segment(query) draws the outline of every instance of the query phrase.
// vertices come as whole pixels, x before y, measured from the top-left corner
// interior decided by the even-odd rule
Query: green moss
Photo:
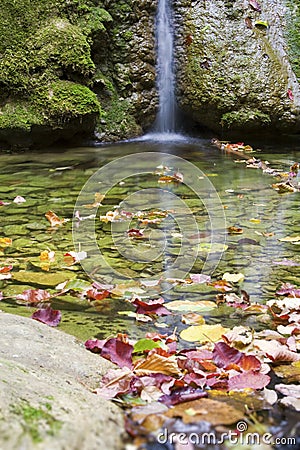
[[[113,19],[104,8],[101,1],[91,0],[29,0],[2,0],[0,11],[0,51],[1,55],[0,66],[0,129],[18,129],[29,133],[33,125],[62,126],[71,119],[90,114],[101,115],[101,108],[96,96],[87,86],[91,86],[95,68],[91,55],[91,44],[88,35],[104,31],[104,25]]]
[[[54,418],[54,417],[51,413],[52,407],[50,403],[48,402],[44,405],[38,407],[34,407],[27,402],[28,401],[24,401],[19,404],[13,407],[13,412],[21,417],[21,423],[25,433],[27,433],[31,436],[33,443],[38,443],[43,441],[43,434],[54,436],[58,433],[62,426],[62,422]]]
[[[263,124],[268,125],[271,121],[269,115],[266,114],[258,110],[253,110],[241,109],[237,111],[233,111],[223,114],[221,120],[221,125],[228,129],[237,127],[239,128],[245,125],[249,125],[250,123],[259,124]]]
[[[0,111],[0,129],[17,129],[25,131],[30,131],[32,125],[41,125],[43,121],[39,110],[34,107],[34,105],[27,101],[23,100],[15,100],[7,103]]]
[[[62,124],[70,119],[87,114],[100,114],[101,110],[96,94],[86,87],[69,81],[57,81],[50,85],[36,96],[34,103],[39,106],[42,111],[43,109],[44,120],[49,120],[54,125]]]
[[[292,67],[298,79],[300,79],[300,0],[290,0],[286,2],[289,9],[289,14],[287,20],[287,30],[288,52],[289,56]]]

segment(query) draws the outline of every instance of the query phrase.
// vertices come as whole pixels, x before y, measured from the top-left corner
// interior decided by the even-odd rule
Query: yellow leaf
[[[0,238],[0,251],[1,251],[8,247],[12,245],[12,239],[10,238]]]
[[[299,242],[300,240],[300,236],[289,236],[282,238],[278,239],[279,241],[284,242],[291,242],[291,243],[295,242]]]
[[[165,305],[168,309],[172,311],[172,310],[184,312],[200,312],[209,310],[217,307],[216,303],[215,303],[211,301],[198,301],[180,300],[176,300],[165,304]]]
[[[252,218],[251,217],[250,222],[257,224],[261,223],[261,220],[260,219]]]
[[[198,342],[202,343],[209,342],[215,342],[219,341],[222,337],[222,335],[229,331],[229,329],[223,327],[219,324],[214,325],[205,325],[193,326],[189,327],[181,332],[180,335],[181,338],[189,342]]]
[[[242,273],[239,273],[235,274],[226,272],[223,276],[222,279],[228,282],[235,283],[237,283],[243,281],[245,277],[244,276]]]

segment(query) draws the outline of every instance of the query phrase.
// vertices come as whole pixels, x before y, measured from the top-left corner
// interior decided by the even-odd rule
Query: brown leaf
[[[185,424],[194,423],[201,421],[205,421],[209,422],[213,425],[229,425],[233,424],[244,417],[244,413],[240,410],[237,409],[232,406],[222,402],[205,398],[201,398],[197,400],[176,405],[166,413],[166,416],[171,417],[181,417]]]
[[[147,375],[153,373],[161,373],[167,375],[182,375],[177,363],[177,360],[172,357],[166,357],[156,354],[158,353],[152,353],[147,359],[137,363],[134,368],[134,371],[137,376],[142,376]]]
[[[62,224],[68,221],[68,219],[60,219],[53,211],[49,210],[46,214],[45,212],[45,216],[50,223],[51,226],[54,227],[64,225]]]

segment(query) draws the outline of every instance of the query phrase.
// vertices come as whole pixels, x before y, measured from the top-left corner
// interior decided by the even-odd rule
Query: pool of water
[[[200,273],[205,265],[207,248],[212,249],[211,239],[212,231],[217,242],[225,251],[211,251],[205,270],[214,279],[220,279],[225,272],[243,273],[246,278],[240,287],[249,293],[252,301],[263,303],[273,297],[276,290],[283,282],[300,283],[300,245],[279,241],[283,237],[300,234],[299,211],[299,193],[279,195],[271,186],[275,179],[259,170],[250,169],[243,163],[237,163],[233,155],[223,154],[207,140],[177,139],[173,141],[142,140],[104,146],[45,150],[37,152],[0,153],[0,200],[5,203],[0,207],[1,227],[0,238],[12,238],[12,244],[0,251],[0,267],[13,265],[12,278],[0,280],[0,289],[4,297],[0,305],[2,310],[30,316],[35,308],[17,304],[15,297],[26,289],[43,288],[54,292],[55,286],[64,280],[73,279],[92,281],[79,264],[69,265],[64,261],[64,254],[74,250],[72,235],[72,219],[79,194],[87,181],[100,169],[103,179],[96,179],[95,192],[103,193],[110,180],[111,173],[101,169],[113,161],[120,161],[120,176],[118,182],[109,189],[97,212],[95,223],[95,239],[108,265],[97,269],[93,274],[98,281],[114,284],[115,280],[110,273],[110,266],[120,274],[119,284],[131,280],[156,279],[168,273],[186,241],[188,250],[182,256],[184,270],[192,258],[191,272]],[[73,293],[56,298],[52,305],[62,311],[62,321],[59,328],[84,340],[93,336],[100,338],[120,332],[127,332],[133,337],[142,336],[151,329],[162,331],[184,326],[171,316],[159,319],[157,324],[140,323],[118,312],[132,311],[133,307],[121,296],[91,303]],[[112,234],[111,225],[98,218],[118,206],[133,213],[132,198],[136,209],[143,211],[172,211],[169,217],[158,224],[152,223],[143,226],[145,239],[132,239],[130,250],[136,253],[140,245],[144,252],[152,248],[148,242],[149,236],[159,252],[147,259],[132,258],[121,250],[129,223],[116,225]],[[122,175],[128,169],[124,155],[155,153],[154,161],[163,167],[167,159],[159,154],[166,153],[193,163],[204,182],[198,193],[193,192],[189,175],[176,166],[167,171],[166,166],[156,170],[162,173],[139,173],[133,163],[130,176],[124,179]],[[270,161],[270,166],[285,171],[293,163],[300,160],[300,145],[290,144],[270,145],[264,143],[254,157]],[[165,300],[215,300],[216,290],[205,285],[178,285],[163,290]],[[208,323],[221,322],[231,326],[240,323],[240,318],[225,309],[219,308],[205,318]],[[69,221],[59,227],[51,228],[44,214],[50,210]],[[41,262],[40,253],[47,250],[56,252],[56,260],[48,268]],[[184,183],[159,182],[159,177],[178,172],[182,173]],[[227,227],[243,228],[243,234],[227,234]],[[186,208],[195,219],[194,225],[188,222]],[[16,196],[22,196],[27,201],[22,203],[12,202]],[[130,228],[137,228],[140,224],[131,217]],[[255,320],[250,318],[250,326],[259,327]],[[163,193],[160,205],[156,189]],[[293,266],[284,265],[285,260],[293,260]],[[154,297],[160,294],[159,289],[152,288]],[[140,296],[150,297],[147,288]],[[200,250],[197,256],[192,252],[195,246]],[[48,274],[56,274],[57,278],[47,279]],[[90,205],[91,215],[96,208]],[[135,192],[143,192],[138,197]]]

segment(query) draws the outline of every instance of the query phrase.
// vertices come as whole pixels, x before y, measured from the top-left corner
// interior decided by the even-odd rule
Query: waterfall
[[[159,99],[159,108],[154,127],[154,132],[159,133],[174,133],[176,126],[176,111],[175,88],[175,82],[173,54],[174,49],[173,40],[173,24],[171,0],[158,0],[158,5],[156,19],[156,37],[157,59],[157,84]]]

